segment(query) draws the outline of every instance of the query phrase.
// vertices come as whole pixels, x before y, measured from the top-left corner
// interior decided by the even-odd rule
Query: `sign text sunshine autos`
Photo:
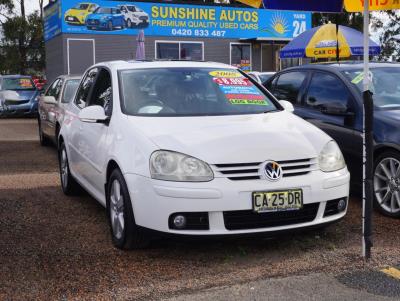
[[[186,5],[139,2],[115,1],[96,0],[91,2],[102,8],[115,8],[120,9],[124,6],[135,6],[135,12],[121,11],[127,23],[129,18],[129,26],[119,26],[103,28],[94,24],[87,24],[84,19],[91,20],[91,15],[101,22],[102,18],[96,11],[84,13],[75,9],[82,3],[78,0],[62,0],[62,32],[68,33],[109,34],[125,34],[129,35],[136,34],[140,28],[144,30],[146,36],[166,36],[212,38],[268,38],[276,40],[285,40],[292,39],[311,27],[311,13],[287,11],[281,11],[227,7],[222,6]],[[108,15],[108,19],[119,17]],[[80,20],[72,24],[74,19]]]

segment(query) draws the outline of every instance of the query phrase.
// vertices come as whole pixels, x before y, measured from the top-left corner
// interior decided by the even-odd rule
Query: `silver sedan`
[[[47,146],[52,142],[57,145],[58,134],[64,119],[65,107],[71,102],[74,97],[80,81],[81,76],[76,76],[62,75],[55,79],[46,90],[44,94],[40,96],[38,108],[38,125],[40,142],[42,146]]]

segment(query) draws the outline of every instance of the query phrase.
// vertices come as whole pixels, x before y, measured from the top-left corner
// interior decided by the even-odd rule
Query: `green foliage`
[[[43,37],[43,24],[39,12],[35,12],[25,17],[13,13],[14,7],[12,0],[0,0],[0,13],[3,17],[1,22],[2,28],[2,35],[0,49],[0,73],[5,74],[11,74],[15,73],[26,74],[38,74],[42,73],[45,67],[45,49]]]
[[[381,52],[378,59],[385,61],[400,61],[400,51],[399,42],[393,39],[393,36],[400,34],[400,15],[398,11],[393,10],[391,11],[386,11],[377,13],[372,16],[372,23],[375,30],[379,29],[383,29],[380,35],[379,41],[381,46]]]
[[[363,30],[363,17],[361,13],[347,13],[333,14],[313,13],[312,18],[313,27],[322,25],[330,22],[335,24],[337,23],[340,25],[347,26],[355,29],[361,31]]]

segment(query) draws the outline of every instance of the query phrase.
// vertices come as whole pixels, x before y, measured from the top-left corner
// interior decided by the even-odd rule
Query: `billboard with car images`
[[[136,35],[139,29],[143,29],[146,36],[192,37],[201,38],[232,38],[251,39],[258,38],[274,40],[289,40],[297,36],[306,30],[311,28],[311,13],[303,12],[266,10],[243,7],[219,6],[213,6],[144,2],[96,0],[87,2],[80,0],[63,0],[61,12],[62,25],[61,32],[66,33],[89,34],[130,35]]]

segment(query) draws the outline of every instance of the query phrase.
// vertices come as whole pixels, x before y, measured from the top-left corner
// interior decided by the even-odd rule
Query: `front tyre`
[[[59,161],[60,177],[62,189],[65,195],[76,195],[80,193],[81,192],[81,188],[80,186],[73,177],[70,172],[69,163],[66,148],[64,142],[63,142],[60,147],[59,154]]]
[[[107,29],[110,31],[114,30],[113,29],[113,22],[111,21],[110,20],[107,24]]]
[[[376,208],[384,215],[391,217],[398,218],[400,217],[400,153],[393,151],[386,151],[378,156],[375,161],[374,168],[374,199]]]
[[[138,227],[135,222],[131,201],[125,180],[120,170],[116,168],[111,174],[108,180],[107,189],[107,210],[113,245],[120,249],[133,249],[144,248],[148,246],[149,240],[146,236],[142,228]]]

